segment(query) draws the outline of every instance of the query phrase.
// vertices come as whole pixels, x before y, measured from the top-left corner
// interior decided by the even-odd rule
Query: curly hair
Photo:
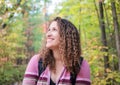
[[[69,21],[65,19],[59,18],[61,17],[57,17],[51,21],[56,21],[59,29],[60,39],[60,41],[59,50],[62,57],[61,57],[63,60],[65,66],[68,71],[74,73],[78,73],[80,69],[80,65],[81,66],[80,64],[81,60],[80,61],[81,57],[80,58],[81,54],[81,50],[80,41],[80,36],[78,31],[76,27]],[[43,66],[47,67],[45,66],[49,65],[51,70],[55,70],[55,61],[52,50],[47,48],[44,48],[41,53],[40,56],[44,57],[43,58]]]

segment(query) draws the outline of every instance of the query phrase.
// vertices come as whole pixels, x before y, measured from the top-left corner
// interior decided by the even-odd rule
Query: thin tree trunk
[[[107,43],[106,34],[105,27],[104,16],[103,5],[101,0],[99,2],[99,9],[98,11],[97,6],[95,0],[94,1],[94,3],[97,14],[98,19],[100,28],[101,28],[101,38],[103,45],[103,46],[107,47]],[[106,69],[109,68],[109,59],[107,54],[105,57],[104,55],[104,65],[105,73],[106,73]],[[108,52],[108,49],[104,48],[103,49],[104,52]],[[106,76],[108,75],[104,75]]]
[[[107,10],[105,7],[105,4],[103,4],[103,6],[105,10],[105,15],[106,19],[107,23],[106,21],[107,25],[108,30],[109,29],[109,34],[110,32],[110,27],[109,27],[110,25],[108,17]]]
[[[119,62],[118,60],[119,70],[120,72],[120,41],[119,28],[118,20],[116,11],[115,2],[111,2],[112,13],[114,26],[115,32],[116,45],[118,58]]]
[[[106,6],[103,2],[104,12],[105,10],[106,23],[106,27],[109,31],[109,36],[110,40],[108,41],[111,41],[107,44],[109,44],[109,46],[113,47],[115,44],[115,39],[113,38],[114,34],[113,36],[113,31],[111,32],[110,28],[110,24],[109,20],[110,22],[108,15],[107,8],[106,10]],[[116,68],[115,69],[116,65],[114,61],[114,56],[113,59],[112,58],[113,62],[112,70],[114,71]],[[113,41],[113,39],[114,39],[114,40]]]
[[[107,47],[107,43],[106,34],[105,28],[104,15],[103,5],[102,1],[99,1],[99,13],[100,21],[99,19],[100,23],[101,32],[101,36],[102,40],[101,38],[103,46],[106,47]],[[104,76],[107,76],[106,72],[107,74],[106,69],[109,68],[109,60],[108,55],[104,55],[104,63],[105,73],[106,75]],[[103,48],[103,51],[107,53],[108,53],[108,49],[107,48]]]
[[[95,0],[94,0],[95,10],[96,10],[99,23],[100,26],[100,20],[99,15],[99,11],[96,4]]]

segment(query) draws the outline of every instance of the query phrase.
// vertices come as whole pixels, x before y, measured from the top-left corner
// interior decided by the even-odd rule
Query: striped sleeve
[[[36,85],[38,78],[38,55],[36,55],[32,57],[29,62],[26,69],[23,80],[22,85]]]

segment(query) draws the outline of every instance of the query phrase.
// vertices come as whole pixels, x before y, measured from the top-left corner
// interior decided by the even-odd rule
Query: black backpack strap
[[[74,72],[74,74],[72,73],[70,73],[70,80],[72,84],[73,85],[75,85],[76,81],[77,74]],[[80,62],[81,60],[80,65],[81,66],[83,59],[83,57],[80,57]]]
[[[45,69],[42,64],[43,62],[41,58],[38,63],[38,72],[40,77],[41,74]]]
[[[70,80],[72,84],[73,85],[75,85],[76,81],[76,78],[77,74],[70,73]]]

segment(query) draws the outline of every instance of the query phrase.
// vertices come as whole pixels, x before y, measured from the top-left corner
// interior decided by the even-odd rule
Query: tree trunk
[[[118,60],[119,70],[120,72],[120,41],[119,28],[118,20],[116,11],[115,2],[111,2],[112,13],[114,26],[115,32],[116,45],[118,58],[119,62]]]
[[[99,20],[101,31],[101,37],[102,43],[104,47],[107,47],[107,43],[106,34],[105,28],[104,15],[103,5],[102,1],[99,1]],[[104,63],[105,73],[106,75],[104,76],[107,76],[106,72],[107,74],[106,69],[109,68],[109,60],[108,55],[104,55]],[[108,49],[107,48],[103,48],[103,51],[107,53],[108,53]]]

